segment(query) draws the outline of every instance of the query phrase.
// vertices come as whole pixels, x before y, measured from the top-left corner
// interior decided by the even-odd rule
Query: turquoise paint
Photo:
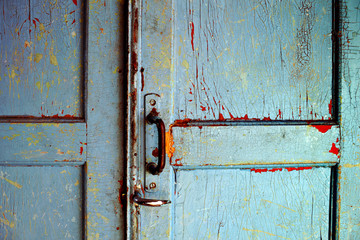
[[[239,238],[260,239],[284,238],[292,239],[315,238],[354,239],[358,237],[359,199],[356,193],[359,164],[357,150],[358,142],[357,99],[358,79],[357,74],[358,10],[356,1],[343,1],[340,5],[340,34],[332,32],[333,15],[331,5],[338,2],[311,1],[273,2],[268,4],[233,1],[132,1],[130,20],[131,21],[129,65],[128,114],[128,165],[129,185],[128,210],[128,237],[134,239],[196,239]],[[159,94],[161,103],[156,108],[166,125],[167,137],[167,160],[164,172],[156,177],[145,171],[146,162],[154,161],[152,153],[157,145],[156,134],[144,120],[148,105],[146,94]],[[133,205],[130,194],[138,190],[148,199],[170,199],[172,204],[157,208]],[[332,78],[333,50],[332,38],[341,37],[339,93]],[[156,183],[156,188],[148,189],[152,182]],[[295,211],[284,212],[287,207]],[[337,109],[341,115],[337,119]]]
[[[123,178],[124,150],[123,146],[125,106],[123,91],[125,75],[124,47],[126,23],[126,3],[119,1],[32,1],[5,1],[1,3],[1,24],[0,107],[0,191],[2,202],[0,206],[0,239],[124,239],[124,216],[121,195],[124,189]]]

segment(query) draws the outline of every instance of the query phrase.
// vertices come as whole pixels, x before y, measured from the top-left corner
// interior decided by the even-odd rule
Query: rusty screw
[[[156,184],[157,183],[153,182],[149,184],[150,189],[152,189],[156,188]]]
[[[156,103],[157,102],[153,99],[152,98],[149,102],[151,106],[154,106]]]

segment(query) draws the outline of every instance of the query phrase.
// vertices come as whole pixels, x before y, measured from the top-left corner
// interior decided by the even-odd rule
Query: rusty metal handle
[[[171,203],[171,201],[167,200],[162,200],[148,199],[142,198],[140,193],[136,191],[135,192],[132,198],[132,199],[135,204],[140,205],[154,207],[159,207],[163,205]]]
[[[162,119],[158,117],[155,111],[152,111],[147,115],[146,120],[151,124],[156,124],[158,131],[158,153],[159,151],[158,158],[158,162],[157,164],[153,162],[149,163],[148,163],[146,167],[149,172],[154,175],[159,175],[163,170],[165,166],[166,157],[165,148],[165,125]]]

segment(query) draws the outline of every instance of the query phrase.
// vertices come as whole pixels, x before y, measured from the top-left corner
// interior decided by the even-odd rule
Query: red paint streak
[[[35,20],[32,20],[34,25],[35,25],[35,29],[37,27],[36,22]]]
[[[64,110],[62,110],[61,114],[65,113],[64,112]]]
[[[331,98],[329,105],[328,103],[329,113],[331,116],[332,112],[332,100]]]
[[[85,145],[87,145],[87,143],[84,143],[80,142],[80,144]]]
[[[134,72],[137,72],[138,68],[137,55],[137,53],[133,51],[132,54],[132,58],[131,62],[132,60],[132,65]]]
[[[272,168],[274,169],[270,169],[269,172],[283,171],[282,170],[282,168]]]
[[[138,21],[138,10],[136,7],[134,14],[134,22],[133,29],[134,27],[133,31],[134,29],[133,34],[133,42],[136,43],[137,43],[138,30],[139,26]]]
[[[254,168],[250,170],[256,173],[271,172],[282,171],[283,169],[283,168],[264,169],[257,169]],[[287,167],[289,168],[285,168],[286,170],[290,172],[290,171],[294,171],[307,170],[312,169],[312,167]]]
[[[257,169],[254,168],[250,170],[255,172],[255,173],[270,172],[282,171],[282,168],[265,169]]]
[[[77,21],[74,19],[72,23],[73,24]]]
[[[268,172],[268,169],[252,169],[250,170],[256,173]]]
[[[222,110],[225,110],[224,106],[222,104]]]
[[[77,0],[72,0],[75,5],[77,6]]]
[[[175,166],[183,166],[183,165],[180,161],[182,160],[180,159],[176,159],[174,164],[172,165]]]
[[[194,23],[192,22],[190,22],[191,34],[191,41],[192,49],[194,52]]]
[[[337,138],[336,142],[339,142],[339,138]]]
[[[222,120],[226,120],[225,119],[222,113],[219,113],[219,120],[224,121]]]
[[[339,159],[339,148],[336,147],[335,143],[332,143],[332,146],[330,150],[329,151],[329,152],[334,154],[338,156]]]
[[[325,133],[332,128],[332,125],[310,125],[310,126],[315,128],[322,133]]]
[[[159,153],[158,148],[156,148],[152,151],[152,155],[155,157],[158,157],[159,155]]]
[[[117,227],[116,229],[119,230],[121,228]]]
[[[75,11],[72,11],[68,14],[72,14],[76,11],[74,10]]]
[[[200,106],[200,107],[202,111],[206,111],[206,107],[202,106]]]
[[[290,168],[286,168],[289,172],[292,171],[308,170],[312,169],[312,167],[288,167]]]
[[[144,70],[143,66],[140,70],[141,74],[141,91],[143,91],[145,83],[144,74]]]
[[[282,116],[282,113],[280,109],[279,110],[278,116],[281,120]]]
[[[83,151],[83,147],[81,145],[80,150],[80,155],[82,155]]]

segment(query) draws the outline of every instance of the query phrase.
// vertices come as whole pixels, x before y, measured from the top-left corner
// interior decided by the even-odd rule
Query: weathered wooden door
[[[0,28],[1,47],[0,84],[0,239],[120,239],[123,234],[122,212],[119,194],[122,182],[122,162],[121,158],[122,146],[122,102],[120,98],[123,67],[123,48],[122,43],[126,20],[126,5],[121,1],[48,0],[15,0],[0,2],[1,13]]]
[[[356,193],[359,173],[358,151],[359,147],[358,78],[359,10],[357,1],[305,0],[281,1],[195,0],[187,1],[138,1],[133,2],[130,8],[129,98],[128,171],[129,178],[128,237],[134,239],[354,239],[359,237],[359,197]],[[152,174],[152,166],[159,166],[165,153],[165,168]]]

